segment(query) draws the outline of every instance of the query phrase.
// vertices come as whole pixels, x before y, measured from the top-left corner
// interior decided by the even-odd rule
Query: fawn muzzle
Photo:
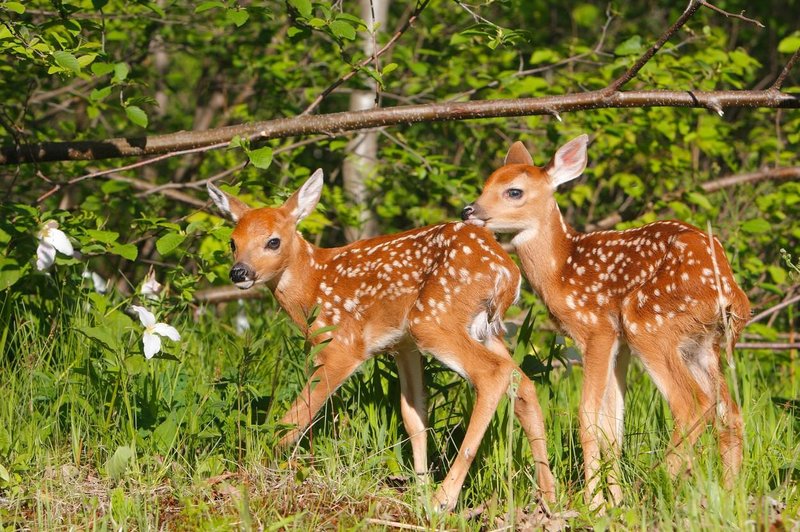
[[[255,281],[255,273],[250,267],[242,263],[235,263],[231,269],[229,274],[231,281],[239,287],[243,289],[251,287]]]

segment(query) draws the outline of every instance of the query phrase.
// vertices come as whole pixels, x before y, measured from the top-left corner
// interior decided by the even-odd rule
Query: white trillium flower
[[[161,350],[161,341],[160,336],[164,336],[174,341],[180,341],[180,335],[174,327],[164,323],[156,323],[155,316],[145,308],[140,306],[132,305],[131,308],[136,311],[145,330],[143,337],[143,349],[145,358],[150,359]]]
[[[149,299],[158,299],[163,287],[156,279],[154,270],[151,268],[147,274],[143,283],[140,289],[140,294]]]
[[[101,294],[105,294],[108,289],[108,281],[101,276],[97,273],[89,270],[83,271],[82,277],[86,279],[91,279],[93,283],[95,291]]]
[[[65,233],[57,228],[59,223],[53,219],[44,224],[37,235],[39,242],[37,250],[37,260],[36,265],[38,270],[43,271],[47,270],[55,263],[56,251],[71,257],[74,253],[73,247]]]

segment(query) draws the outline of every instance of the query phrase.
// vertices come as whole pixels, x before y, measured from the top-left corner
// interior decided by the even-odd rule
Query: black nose
[[[250,273],[250,269],[246,266],[240,263],[236,263],[231,269],[229,274],[231,281],[235,283],[247,281]]]
[[[462,220],[468,220],[473,214],[475,210],[475,209],[471,203],[470,205],[468,205],[463,209],[461,214]]]

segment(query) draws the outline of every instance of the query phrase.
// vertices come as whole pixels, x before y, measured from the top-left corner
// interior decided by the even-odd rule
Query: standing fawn
[[[496,232],[515,233],[512,241],[521,260],[524,273],[549,310],[555,322],[572,337],[583,354],[584,376],[579,416],[584,459],[587,503],[597,509],[605,503],[598,475],[604,453],[612,462],[607,484],[614,504],[621,503],[619,464],[622,443],[625,383],[630,351],[637,355],[670,405],[675,424],[667,466],[674,476],[685,466],[686,453],[710,420],[717,428],[726,485],[730,486],[742,463],[742,421],[738,406],[732,401],[722,371],[721,345],[731,350],[750,313],[749,300],[737,284],[719,241],[694,227],[678,221],[662,221],[623,231],[576,232],[563,220],[553,193],[559,185],[579,177],[587,166],[587,135],[581,135],[560,148],[546,167],[536,167],[522,143],[513,143],[502,166],[489,177],[478,200],[464,208],[462,218]]]
[[[230,240],[235,262],[229,276],[239,288],[245,289],[264,282],[296,324],[307,329],[312,343],[328,342],[317,355],[312,376],[282,421],[295,427],[280,442],[285,445],[299,439],[327,399],[362,363],[381,351],[395,352],[401,389],[401,414],[411,441],[415,472],[423,475],[427,470],[426,443],[426,412],[420,351],[426,352],[470,381],[476,390],[476,401],[461,448],[435,497],[439,509],[452,509],[485,431],[516,370],[521,375],[514,410],[531,444],[540,491],[548,501],[554,500],[554,480],[548,464],[543,418],[532,382],[516,366],[502,342],[503,315],[518,294],[520,277],[518,268],[488,230],[459,222],[436,225],[401,233],[358,241],[340,248],[322,249],[305,241],[295,226],[316,208],[323,186],[322,170],[318,170],[281,207],[252,209],[208,183],[208,190],[215,204],[237,223]],[[320,310],[310,327],[306,322],[316,307]],[[329,326],[335,327],[327,332],[313,333]]]

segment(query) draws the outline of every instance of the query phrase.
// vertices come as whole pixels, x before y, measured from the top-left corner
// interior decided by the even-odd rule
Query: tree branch
[[[321,134],[336,136],[352,131],[392,125],[488,118],[546,115],[594,109],[617,108],[674,107],[718,109],[731,108],[800,108],[800,95],[771,90],[757,91],[632,91],[608,93],[601,90],[581,93],[536,98],[483,100],[400,106],[360,111],[301,116],[199,131],[186,131],[146,137],[119,138],[97,141],[51,142],[16,146],[8,145],[0,148],[0,165],[77,160],[96,160],[120,157],[160,155],[183,150],[197,150],[225,147],[235,135],[245,136],[255,140],[265,140],[300,135]]]
[[[763,311],[752,318],[748,321],[748,325],[759,321],[774,314],[787,307],[800,301],[800,295],[795,295],[772,307]]]

